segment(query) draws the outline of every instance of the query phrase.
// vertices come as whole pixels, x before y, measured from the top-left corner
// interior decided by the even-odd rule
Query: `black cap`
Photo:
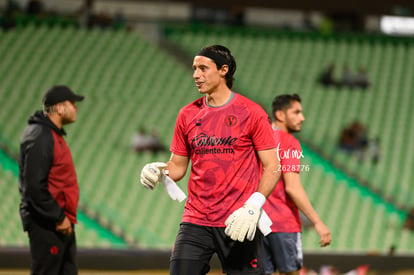
[[[46,106],[51,106],[64,101],[68,100],[72,102],[82,101],[84,98],[84,96],[74,94],[72,90],[69,87],[61,85],[56,85],[49,89],[45,94],[43,98],[43,104]]]

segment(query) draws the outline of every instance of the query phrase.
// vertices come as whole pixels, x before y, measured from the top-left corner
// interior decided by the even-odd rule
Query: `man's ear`
[[[226,64],[224,64],[219,70],[220,74],[223,76],[225,76],[229,70],[229,66]]]
[[[56,105],[56,111],[58,115],[63,115],[65,111],[63,103],[59,103],[57,104]]]
[[[279,110],[275,112],[275,116],[277,121],[279,121],[284,122],[285,120],[285,112],[281,110]]]

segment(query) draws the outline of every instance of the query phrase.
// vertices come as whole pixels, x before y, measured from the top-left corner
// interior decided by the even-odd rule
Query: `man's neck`
[[[63,126],[61,118],[56,114],[49,114],[47,115],[52,122],[57,128],[62,129]]]
[[[218,90],[209,94],[206,95],[206,103],[211,106],[221,106],[227,103],[231,97],[232,95],[232,93],[230,89],[226,87],[225,89]]]
[[[273,121],[272,124],[272,128],[275,129],[279,129],[287,133],[289,133],[289,132],[286,126],[282,123],[278,121]]]

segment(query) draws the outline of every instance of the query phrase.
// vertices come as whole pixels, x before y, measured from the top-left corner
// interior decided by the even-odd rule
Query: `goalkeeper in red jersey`
[[[276,146],[268,116],[260,106],[242,95],[231,90],[233,84],[236,62],[229,49],[220,45],[213,45],[202,48],[193,59],[193,79],[202,97],[182,108],[178,115],[170,148],[171,158],[167,163],[157,162],[145,165],[141,173],[141,183],[151,190],[167,175],[176,182],[183,178],[191,161],[191,172],[188,184],[188,197],[170,261],[170,275],[196,275],[207,274],[210,269],[209,261],[216,252],[224,272],[228,274],[264,274],[260,247],[262,234],[256,229],[262,212],[261,208],[267,197],[272,191],[280,176],[277,170],[279,164],[275,150]]]
[[[285,274],[294,275],[298,274],[303,265],[303,257],[301,239],[301,223],[299,213],[299,209],[312,222],[316,231],[320,237],[320,245],[325,246],[329,245],[331,241],[331,235],[329,230],[322,221],[312,206],[301,184],[299,173],[304,168],[300,164],[300,160],[303,156],[299,141],[291,134],[294,132],[300,132],[302,123],[305,119],[302,112],[301,99],[297,94],[290,95],[286,94],[277,96],[273,101],[272,108],[272,126],[274,130],[274,137],[277,143],[277,152],[280,162],[278,170],[281,171],[282,175],[274,190],[266,202],[263,208],[270,217],[273,223],[271,226],[272,232],[263,239],[264,257],[264,261],[266,274],[271,274],[278,270],[280,274]]]

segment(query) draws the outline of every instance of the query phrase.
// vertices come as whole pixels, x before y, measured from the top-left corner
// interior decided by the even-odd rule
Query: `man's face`
[[[192,67],[193,69],[193,77],[195,81],[196,85],[198,89],[201,94],[209,94],[213,92],[221,83],[227,71],[227,66],[225,65],[219,70],[218,70],[215,62],[208,57],[200,56],[195,56]]]
[[[75,103],[76,102],[66,101],[59,104],[62,104],[61,108],[63,108],[63,110],[61,114],[62,123],[63,125],[75,122],[76,121],[77,111],[77,107]]]
[[[289,133],[290,132],[299,132],[301,129],[302,124],[305,119],[303,114],[302,111],[302,107],[300,102],[296,101],[292,101],[291,103],[291,107],[290,107],[284,111],[284,116],[285,118],[284,123]]]

